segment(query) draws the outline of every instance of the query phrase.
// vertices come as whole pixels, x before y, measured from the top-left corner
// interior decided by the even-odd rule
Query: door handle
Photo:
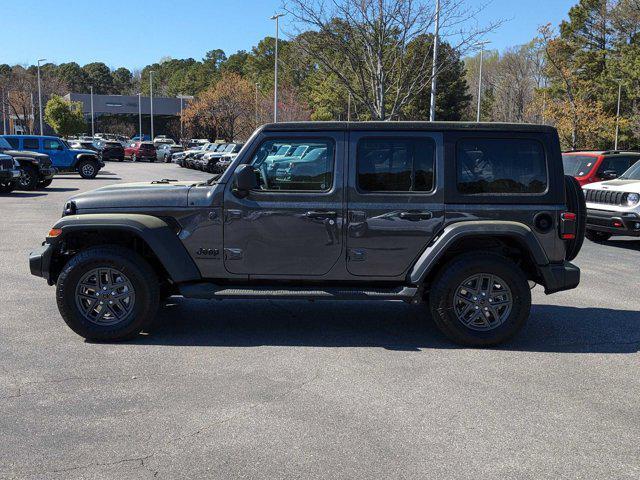
[[[338,217],[337,216],[337,212],[333,211],[309,211],[305,214],[307,218],[317,219],[334,218]]]
[[[399,217],[402,219],[411,220],[409,221],[428,220],[433,217],[433,213],[429,211],[407,211],[399,213]]]

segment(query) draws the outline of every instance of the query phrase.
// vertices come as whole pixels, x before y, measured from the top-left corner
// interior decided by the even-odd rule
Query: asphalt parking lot
[[[49,190],[0,196],[3,223],[0,233],[0,478],[338,478],[472,478],[640,478],[640,301],[637,289],[640,242],[622,238],[602,246],[587,242],[576,263],[582,268],[583,279],[579,289],[546,297],[538,287],[534,291],[534,309],[526,329],[511,343],[498,349],[477,350],[454,347],[431,324],[423,307],[402,304],[263,301],[204,301],[176,299],[162,309],[155,333],[124,344],[88,344],[66,327],[58,313],[52,287],[28,273],[27,253],[41,242],[70,195],[108,184],[165,178],[202,179],[211,176],[169,164],[109,163],[96,180],[81,180],[77,175],[57,177]]]

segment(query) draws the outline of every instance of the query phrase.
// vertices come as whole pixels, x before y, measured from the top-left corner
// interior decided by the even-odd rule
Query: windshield
[[[593,167],[597,159],[597,156],[585,155],[571,155],[565,154],[563,157],[563,165],[565,174],[577,177],[581,177],[587,175]]]
[[[70,149],[71,147],[67,141],[62,139],[59,139],[67,149]]]
[[[6,149],[10,150],[12,148],[8,141],[5,138],[1,137],[0,138],[0,149]]]
[[[627,170],[619,177],[618,176],[619,179],[640,180],[640,162],[637,162]]]
[[[235,144],[230,144],[222,151],[227,152],[232,152],[234,150],[235,146]]]

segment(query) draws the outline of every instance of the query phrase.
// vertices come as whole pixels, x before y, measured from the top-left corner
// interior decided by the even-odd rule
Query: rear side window
[[[600,168],[599,166],[598,173],[600,174],[606,171],[614,171],[618,176],[625,172],[633,163],[629,157],[617,156],[610,157],[605,157],[602,162]]]
[[[536,194],[543,193],[547,190],[548,178],[543,144],[535,140],[525,139],[501,139],[479,138],[477,139],[465,139],[458,142],[457,147],[457,185],[458,191],[464,194]]]
[[[19,139],[14,137],[7,137],[6,139],[11,146],[11,147],[15,149],[19,149]]]
[[[434,189],[434,172],[435,142],[429,138],[386,138],[366,138],[359,141],[357,149],[357,182],[359,190],[366,192],[427,192]]]
[[[45,139],[44,141],[43,139],[43,146],[45,150],[62,150],[62,144],[60,141],[56,140],[49,139]]]
[[[39,140],[36,138],[25,138],[23,141],[24,149],[27,150],[38,150],[39,148]]]

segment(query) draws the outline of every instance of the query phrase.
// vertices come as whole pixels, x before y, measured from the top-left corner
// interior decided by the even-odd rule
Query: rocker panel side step
[[[417,295],[418,287],[403,287],[368,289],[339,287],[335,288],[309,287],[293,287],[285,288],[281,287],[257,286],[222,286],[210,283],[197,283],[179,286],[180,294],[187,298],[208,299],[263,299],[267,298],[313,300],[393,300],[412,301]]]

